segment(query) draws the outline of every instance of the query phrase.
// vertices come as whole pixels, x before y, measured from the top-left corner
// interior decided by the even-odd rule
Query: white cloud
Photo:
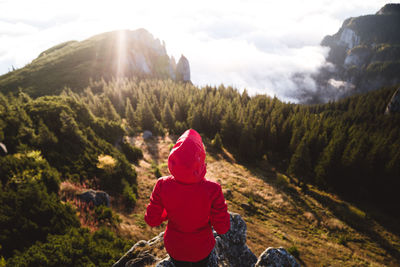
[[[315,1],[226,0],[214,1],[209,0],[190,2],[177,0],[165,1],[150,0],[146,1],[119,0],[113,1],[83,1],[77,0],[61,1],[41,0],[37,1],[7,0],[0,2],[0,73],[5,73],[12,65],[21,67],[33,60],[40,52],[58,43],[70,40],[82,40],[98,33],[118,29],[136,29],[142,27],[147,29],[156,37],[166,41],[168,52],[178,58],[182,52],[190,61],[193,83],[200,85],[218,85],[222,83],[243,89],[248,88],[251,93],[267,93],[289,100],[290,93],[298,89],[292,75],[302,71],[306,76],[301,79],[312,88],[313,82],[308,76],[324,63],[325,49],[318,46],[324,35],[335,33],[347,17],[374,13],[386,3],[380,0],[345,0],[331,1],[327,0]]]

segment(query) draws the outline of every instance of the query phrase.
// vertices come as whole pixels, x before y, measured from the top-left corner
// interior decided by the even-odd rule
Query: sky
[[[0,75],[6,73],[14,67],[20,68],[32,61],[43,51],[59,43],[71,40],[83,40],[96,34],[112,30],[145,28],[157,38],[166,42],[167,54],[178,59],[183,53],[190,62],[192,83],[201,86],[222,84],[235,87],[241,91],[245,89],[251,94],[265,94],[296,102],[291,97],[298,88],[292,77],[295,73],[303,73],[307,84],[311,87],[315,85],[310,75],[326,64],[325,59],[328,49],[319,45],[324,36],[336,33],[346,18],[376,13],[387,2],[379,0],[291,0],[281,1],[259,0],[204,0],[200,1],[162,0],[115,0],[111,1],[73,0],[0,0]]]

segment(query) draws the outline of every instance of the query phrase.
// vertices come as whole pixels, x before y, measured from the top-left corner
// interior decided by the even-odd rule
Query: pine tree
[[[308,145],[305,140],[307,139],[305,136],[297,147],[294,154],[292,155],[289,166],[288,170],[288,174],[289,173],[296,176],[300,179],[307,182],[311,182],[310,179],[312,168],[311,164],[310,151]]]
[[[156,122],[157,122],[153,113],[148,104],[147,100],[143,100],[139,105],[138,107],[139,119],[140,125],[143,130],[149,130],[153,132],[153,133],[157,133],[156,128]]]
[[[111,101],[107,98],[105,98],[103,106],[103,116],[107,119],[113,121],[119,121],[120,119],[120,117],[116,111]]]
[[[218,150],[222,150],[223,145],[221,137],[219,133],[217,133],[212,141],[211,140],[211,145]]]
[[[128,97],[126,101],[125,112],[125,117],[129,126],[133,129],[138,127],[138,120],[136,115],[134,111],[129,98]]]
[[[175,102],[173,106],[173,110],[174,116],[177,121],[183,121],[183,115],[181,110],[178,104]]]
[[[162,116],[162,122],[164,126],[172,131],[174,128],[174,123],[175,119],[170,107],[168,101],[166,101],[163,109]]]

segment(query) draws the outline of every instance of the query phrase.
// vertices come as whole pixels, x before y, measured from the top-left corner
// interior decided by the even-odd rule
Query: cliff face
[[[284,248],[268,248],[257,258],[246,244],[246,234],[247,228],[246,224],[239,214],[230,213],[231,217],[231,228],[225,235],[218,235],[215,231],[214,233],[216,244],[214,249],[211,253],[208,267],[239,267],[252,266],[256,267],[281,266],[295,267],[299,266],[294,257],[288,253]],[[153,264],[159,267],[175,267],[164,250],[160,255],[160,250],[163,250],[163,232],[154,238],[148,241],[141,240],[137,243],[117,262],[112,267],[138,267]]]
[[[319,93],[324,90],[331,92],[325,100],[334,100],[354,94],[378,89],[384,86],[391,86],[400,83],[400,78],[398,74],[400,70],[400,4],[388,4],[375,14],[346,19],[342,26],[336,34],[324,37],[320,45],[329,47],[330,51],[327,60],[332,65],[322,68],[316,78],[317,84],[319,88],[323,88]]]

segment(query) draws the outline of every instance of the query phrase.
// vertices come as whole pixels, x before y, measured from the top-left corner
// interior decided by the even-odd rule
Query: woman
[[[227,211],[227,206],[219,184],[205,179],[206,169],[204,146],[200,135],[194,130],[190,128],[177,141],[170,153],[168,160],[168,167],[171,175],[159,178],[154,188],[146,211],[145,218],[146,223],[152,227],[160,225],[163,221],[168,220],[164,236],[164,245],[175,266],[207,266],[209,256],[215,244],[212,228],[219,234],[225,234],[230,229],[230,217]]]

